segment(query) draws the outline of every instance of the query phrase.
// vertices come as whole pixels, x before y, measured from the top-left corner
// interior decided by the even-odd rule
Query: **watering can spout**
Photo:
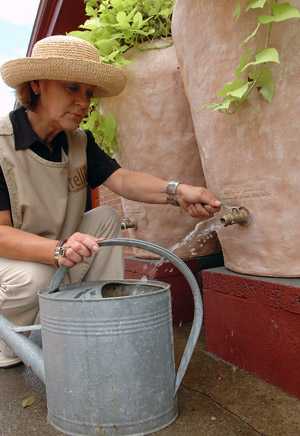
[[[6,319],[3,315],[0,315],[0,337],[20,358],[27,366],[29,366],[42,382],[45,383],[45,373],[44,362],[43,358],[42,351],[39,346],[34,343],[23,334],[17,332],[19,328]],[[27,329],[28,331],[31,329]]]

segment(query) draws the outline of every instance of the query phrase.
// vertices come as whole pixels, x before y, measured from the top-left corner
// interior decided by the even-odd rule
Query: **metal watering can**
[[[176,395],[190,360],[200,332],[203,316],[201,295],[196,279],[183,261],[170,251],[152,243],[122,238],[101,241],[100,246],[120,245],[141,248],[157,254],[173,263],[178,270],[183,273],[191,288],[194,299],[194,321],[186,347],[176,375],[174,360],[170,284],[155,281],[125,280],[90,282],[61,286],[67,268],[59,268],[53,277],[49,289],[39,292],[41,326],[17,327],[0,315],[0,336],[46,385],[48,413],[48,420],[56,428],[66,434],[75,435],[110,435],[117,436],[150,434],[167,426],[177,418],[178,410]],[[41,327],[43,350],[20,332],[29,331]]]

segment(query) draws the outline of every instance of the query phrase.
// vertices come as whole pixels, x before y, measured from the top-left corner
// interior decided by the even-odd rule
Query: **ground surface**
[[[152,433],[161,436],[253,436],[257,435],[280,436],[295,436],[300,435],[300,400],[287,395],[277,388],[265,383],[253,376],[217,360],[205,353],[203,345],[199,343],[179,394],[180,416],[172,425],[158,433]],[[0,370],[0,436],[57,436],[61,434],[49,425],[46,418],[47,414],[45,391],[43,386],[30,370],[21,365],[9,370]],[[176,348],[176,354],[179,355],[183,350],[189,325],[175,330]],[[33,396],[34,401],[31,406],[24,408],[21,401]]]

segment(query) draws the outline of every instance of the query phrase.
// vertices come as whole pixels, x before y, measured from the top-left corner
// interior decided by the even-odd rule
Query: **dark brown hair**
[[[16,96],[21,105],[25,107],[25,108],[33,111],[36,107],[39,99],[39,95],[36,95],[33,91],[30,82],[25,82],[17,87],[16,90]]]

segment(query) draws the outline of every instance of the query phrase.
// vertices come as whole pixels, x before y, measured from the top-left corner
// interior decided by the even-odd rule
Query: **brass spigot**
[[[121,230],[125,230],[131,228],[136,230],[137,229],[137,225],[136,221],[128,217],[125,217],[121,219]]]
[[[224,225],[224,227],[235,224],[239,224],[241,225],[249,223],[250,214],[248,210],[244,207],[233,207],[221,217],[220,220]]]

